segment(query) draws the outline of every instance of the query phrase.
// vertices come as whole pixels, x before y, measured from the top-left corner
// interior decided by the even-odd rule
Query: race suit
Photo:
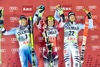
[[[43,28],[42,32],[44,39],[47,37],[48,37],[49,44],[52,45],[52,52],[51,50],[52,54],[53,62],[54,62],[53,67],[58,67],[58,60],[57,47],[57,43],[58,29],[55,27],[49,27],[49,25],[46,29],[46,32],[47,36],[45,38],[45,30]],[[47,46],[48,46],[46,41],[45,39],[46,44],[44,48],[43,46],[43,55],[44,63],[44,67],[48,67],[49,65],[49,63],[48,58],[49,60],[48,55],[48,51]],[[36,26],[41,30],[42,28],[41,24],[39,23],[40,24]]]
[[[58,67],[58,60],[57,49],[57,45],[55,44],[57,44],[56,40],[57,40],[58,31],[57,28],[53,27],[49,27],[45,30],[47,30],[46,33],[47,31],[47,36],[49,39],[51,45],[52,43],[52,56],[54,60],[54,67]],[[42,34],[45,34],[45,32],[40,22],[41,19],[39,19],[43,17],[42,16],[43,12],[41,13],[38,11],[37,10],[33,18],[34,23],[38,22],[37,23],[37,26],[40,31],[41,29]],[[48,67],[49,65],[48,61],[49,57],[48,59],[48,52],[46,44],[44,48],[43,46],[43,53],[44,63],[44,67]],[[39,25],[38,23],[39,21]],[[45,37],[43,38],[45,39]],[[45,42],[46,42],[47,41],[45,41]]]
[[[7,31],[3,28],[2,30],[4,35],[13,35],[13,33],[16,37],[18,41],[19,45],[19,54],[21,65],[21,67],[28,67],[28,60],[32,65],[32,56],[31,51],[32,49],[30,43],[30,39],[29,26],[26,26],[25,29],[21,30],[20,27],[19,25],[19,27],[11,29],[10,31]],[[38,67],[38,63],[37,58],[35,53],[34,58],[34,59],[36,67]]]
[[[51,53],[52,52],[51,54],[52,56],[51,60],[52,58],[54,62],[54,66],[52,67],[58,67],[58,60],[57,47],[57,40],[58,30],[54,27],[49,27],[46,29],[46,33],[48,38],[49,44],[53,47],[50,49],[52,49]],[[43,57],[46,62],[45,63],[45,67],[49,66],[48,65],[48,61],[46,60],[50,59],[48,56],[48,51],[49,53],[48,49],[45,48],[50,48],[47,42],[46,45],[43,49]],[[44,30],[42,34],[46,35],[45,34],[45,32]],[[45,39],[45,36],[44,37]]]
[[[64,55],[65,67],[72,67],[71,64],[71,57],[72,55],[73,63],[73,67],[79,67],[79,61],[80,63],[79,59],[80,61],[79,54],[78,43],[77,38],[78,40],[78,34],[80,30],[84,29],[84,24],[79,23],[79,24],[74,23],[76,22],[71,23],[73,22],[60,22],[59,27],[58,25],[59,28],[63,27],[64,29]],[[56,9],[55,14],[54,18],[55,16],[55,18],[58,22],[62,20],[60,16],[59,17],[59,13]],[[91,19],[89,19],[89,28],[93,28],[93,20]]]

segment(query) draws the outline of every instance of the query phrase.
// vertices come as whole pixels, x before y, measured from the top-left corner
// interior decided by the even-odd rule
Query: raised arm
[[[88,28],[90,29],[94,27],[93,22],[92,16],[90,12],[86,10],[84,10],[88,18],[89,25]],[[84,29],[84,24],[78,24],[80,28],[81,29],[79,30]]]
[[[87,13],[87,14],[89,22],[89,29],[94,27],[93,22],[93,20],[90,12]]]
[[[37,23],[37,25],[38,25],[41,19],[45,9],[46,8],[42,5],[40,5],[37,9],[33,17],[33,24]]]
[[[8,31],[4,28],[2,28],[2,31],[3,35],[11,35],[16,34],[15,31],[16,33],[16,29],[15,28]]]
[[[65,22],[65,18],[63,10],[61,6],[62,5],[57,5],[56,8],[54,16],[55,20],[59,22],[58,26],[56,27],[61,28],[64,26]]]
[[[65,22],[65,18],[63,10],[61,6],[62,5],[58,5],[57,4],[55,13],[54,18],[59,22]]]
[[[4,25],[4,20],[2,11],[0,9],[0,33],[1,31],[3,35],[10,35],[15,34],[15,29],[9,30],[11,31],[6,31],[6,30],[3,25]]]

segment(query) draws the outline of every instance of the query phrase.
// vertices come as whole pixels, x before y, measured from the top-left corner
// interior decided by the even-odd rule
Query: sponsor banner
[[[33,5],[22,5],[22,12],[27,13],[33,12]]]

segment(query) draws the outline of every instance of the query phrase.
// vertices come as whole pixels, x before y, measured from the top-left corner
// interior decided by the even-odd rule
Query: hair
[[[48,20],[53,20],[53,21],[55,25],[55,20],[53,16],[51,15],[50,15],[46,17],[46,21],[45,21],[48,26]]]
[[[75,13],[71,11],[68,13],[68,18],[72,15],[76,16],[75,15]]]

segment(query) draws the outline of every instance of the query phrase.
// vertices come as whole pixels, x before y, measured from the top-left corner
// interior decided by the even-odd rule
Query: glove
[[[38,13],[37,16],[41,18],[44,12],[45,8],[43,5],[40,5],[37,9]]]
[[[4,21],[2,20],[0,20],[0,25],[3,25],[4,23]]]
[[[62,8],[61,5],[57,5],[56,8],[56,9],[59,13],[63,20],[64,23],[65,21],[65,16]]]
[[[84,9],[83,9],[87,15],[89,20],[90,19],[92,18],[91,14],[88,10]]]
[[[45,9],[44,5],[40,5],[37,9],[38,9],[41,14]]]
[[[89,19],[93,18],[92,17],[91,13],[90,12],[87,14],[88,18]]]
[[[57,4],[56,9],[59,13],[61,16],[63,14],[63,10],[61,6],[62,5],[58,5]]]

